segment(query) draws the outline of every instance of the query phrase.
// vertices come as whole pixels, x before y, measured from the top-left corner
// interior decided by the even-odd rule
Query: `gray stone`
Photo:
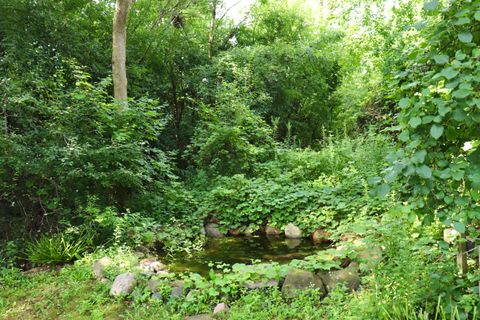
[[[343,285],[351,291],[359,289],[360,284],[360,278],[358,268],[358,263],[352,262],[347,268],[339,270],[335,270],[326,272],[322,272],[318,274],[327,288],[328,291],[332,291],[337,285]]]
[[[157,278],[154,277],[149,280],[147,284],[147,289],[152,292],[156,292],[158,291],[158,287],[162,284],[165,283],[165,280],[164,280]]]
[[[112,285],[110,292],[111,295],[116,297],[130,294],[133,290],[136,284],[135,274],[131,273],[124,273],[119,275],[115,278],[115,279],[113,284]]]
[[[281,290],[284,298],[295,298],[302,291],[309,289],[319,289],[321,297],[325,296],[327,292],[325,287],[322,281],[318,276],[311,272],[303,270],[297,269],[293,269],[289,271],[286,277]]]
[[[100,280],[104,280],[105,278],[105,268],[112,263],[112,260],[108,257],[105,256],[100,259],[95,261],[92,265],[92,270],[96,279]]]
[[[288,238],[295,239],[302,238],[302,230],[292,223],[290,223],[286,225],[284,231],[286,237]]]
[[[267,281],[263,280],[255,281],[249,281],[245,283],[244,287],[248,288],[249,289],[258,289],[270,287],[278,287],[279,285],[279,281],[274,279],[273,280],[269,280]]]
[[[205,226],[205,230],[206,234],[208,237],[219,238],[224,237],[224,234],[221,233],[218,228],[218,225],[214,223],[210,223]]]
[[[176,280],[171,283],[172,288],[171,297],[172,298],[176,298],[180,297],[184,295],[184,282],[180,280]]]
[[[163,296],[160,294],[162,293],[156,292],[152,294],[152,299],[159,300],[163,300]]]
[[[188,316],[183,319],[185,320],[214,320],[214,318],[208,314],[199,314],[201,315]]]
[[[199,293],[199,290],[191,290],[191,292],[190,290],[186,296],[186,301],[190,302],[194,301],[196,297]]]
[[[228,312],[229,310],[229,308],[226,303],[220,303],[216,305],[213,312],[214,315],[219,314],[224,314]]]
[[[266,235],[272,236],[279,235],[282,233],[280,229],[274,227],[269,224],[267,224],[265,228],[265,231]]]

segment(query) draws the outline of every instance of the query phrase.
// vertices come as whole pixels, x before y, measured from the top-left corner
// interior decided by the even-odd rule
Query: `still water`
[[[325,249],[326,245],[316,245],[309,239],[288,239],[281,237],[253,236],[255,237],[239,237],[209,238],[203,250],[190,255],[182,253],[172,256],[163,257],[162,260],[166,262],[171,270],[177,272],[196,272],[205,275],[211,268],[210,263],[224,263],[230,265],[237,263],[251,264],[255,260],[263,262],[275,261],[281,263],[287,263],[294,259],[300,259],[313,254],[320,250]]]

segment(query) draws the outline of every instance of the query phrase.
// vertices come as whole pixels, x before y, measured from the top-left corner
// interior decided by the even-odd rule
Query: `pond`
[[[294,259],[301,259],[313,254],[327,247],[325,244],[319,246],[309,239],[289,239],[279,236],[272,237],[262,236],[255,236],[253,237],[236,237],[214,238],[208,238],[204,250],[195,253],[189,256],[183,253],[161,258],[169,265],[169,269],[176,272],[195,272],[204,275],[211,269],[210,263],[223,263],[231,265],[238,263],[251,264],[253,260],[264,262],[268,262],[275,261],[281,263],[287,263]]]

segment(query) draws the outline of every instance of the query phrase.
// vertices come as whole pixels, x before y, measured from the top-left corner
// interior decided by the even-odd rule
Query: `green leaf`
[[[458,38],[461,42],[465,43],[469,43],[472,42],[473,38],[473,37],[472,33],[468,31],[465,31],[458,34]]]
[[[444,131],[444,127],[440,125],[435,124],[431,126],[430,133],[433,138],[437,140],[442,136]]]
[[[447,55],[435,55],[433,58],[437,64],[441,64],[441,65],[445,64],[449,62],[449,56]]]
[[[477,11],[474,15],[475,20],[480,21],[480,11]]]
[[[451,108],[449,107],[447,107],[443,105],[439,105],[438,107],[438,111],[441,116],[445,116],[447,113],[451,111]]]
[[[454,222],[453,225],[455,229],[456,230],[460,233],[464,233],[465,231],[465,225],[463,223],[459,222]]]
[[[413,163],[419,164],[424,162],[425,160],[426,154],[427,156],[427,151],[423,149],[424,150],[420,150],[416,152],[415,152],[411,159]]]
[[[415,118],[410,119],[410,121],[408,122],[411,127],[414,128],[418,127],[422,122],[421,118],[417,117],[413,117]]]
[[[376,189],[376,191],[377,195],[381,198],[385,198],[386,196],[390,191],[390,187],[389,185],[384,183],[384,184],[379,185]]]
[[[402,108],[407,108],[410,104],[410,100],[407,98],[402,98],[399,102],[399,107]]]
[[[462,99],[467,97],[472,93],[471,89],[460,89],[453,92],[452,97],[457,98],[458,98]]]
[[[449,80],[450,80],[454,78],[458,75],[459,72],[451,67],[449,67],[443,70],[442,70],[441,74],[446,78]]]
[[[424,164],[416,169],[417,174],[421,177],[425,179],[430,179],[432,176],[432,169]]]
[[[398,139],[403,142],[405,142],[409,140],[409,131],[407,130],[405,131],[404,131],[400,134],[398,135]]]
[[[468,24],[470,23],[470,19],[467,17],[462,17],[458,19],[453,23],[456,25],[463,25]]]
[[[426,1],[424,4],[424,10],[428,12],[437,9],[437,8],[439,4],[438,0],[432,0],[430,1]]]

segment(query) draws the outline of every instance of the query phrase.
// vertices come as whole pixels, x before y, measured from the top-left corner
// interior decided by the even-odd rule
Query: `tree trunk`
[[[121,102],[126,108],[127,104],[127,85],[126,62],[126,37],[127,17],[132,0],[116,0],[116,4],[113,25],[112,68],[112,73],[114,89],[114,96],[115,100]]]
[[[217,4],[217,0],[212,0],[211,22],[211,26],[209,36],[209,58],[211,59],[213,56],[214,52],[214,41],[216,26],[216,14]]]

